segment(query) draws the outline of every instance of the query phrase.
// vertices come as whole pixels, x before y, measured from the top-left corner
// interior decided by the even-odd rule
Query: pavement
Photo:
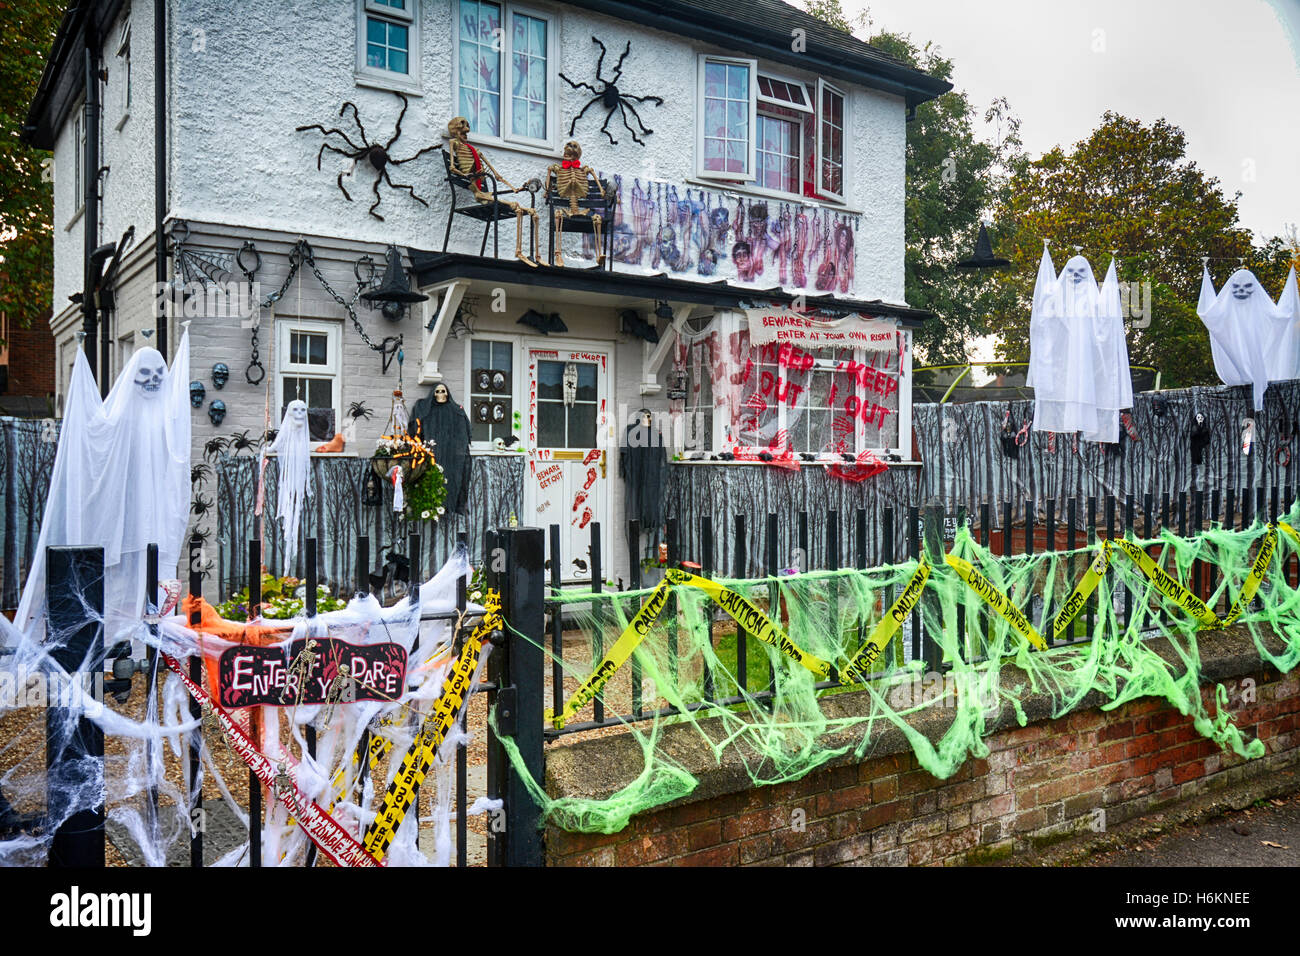
[[[1184,824],[1158,835],[1138,840],[1130,847],[1093,855],[1076,865],[1100,867],[1300,867],[1300,791],[1279,797],[1259,799],[1243,810],[1231,811],[1198,824]]]

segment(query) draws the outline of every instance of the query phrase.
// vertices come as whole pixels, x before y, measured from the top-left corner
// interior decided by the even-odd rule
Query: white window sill
[[[84,215],[85,210],[84,203],[76,209],[76,211],[64,227],[65,231],[70,231]]]
[[[487,135],[478,135],[471,129],[469,142],[477,148],[482,147],[544,157],[558,162],[563,158],[558,149],[553,146],[514,142]],[[442,137],[444,144],[451,140],[444,130]]]
[[[371,72],[358,70],[353,73],[356,86],[399,92],[410,96],[419,97],[423,96],[422,86],[418,80],[401,74],[384,72]]]
[[[815,199],[798,194],[788,193],[748,184],[737,184],[733,182],[691,176],[684,180],[690,185],[706,187],[717,191],[777,200],[812,208],[819,208],[854,215],[863,215],[862,210],[849,207],[841,201],[826,199]]]

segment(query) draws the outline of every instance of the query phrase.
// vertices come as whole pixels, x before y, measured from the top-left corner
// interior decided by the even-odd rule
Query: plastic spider
[[[585,88],[595,94],[575,117],[571,123],[569,135],[573,137],[576,124],[591,106],[599,101],[607,110],[607,115],[600,131],[604,133],[614,146],[617,142],[607,128],[615,110],[619,110],[624,125],[638,144],[645,145],[629,123],[627,115],[629,111],[636,120],[642,134],[648,135],[654,132],[645,125],[631,101],[651,102],[657,105],[663,105],[663,98],[656,96],[637,96],[621,92],[617,84],[622,75],[622,65],[630,50],[630,41],[625,45],[625,49],[615,65],[613,78],[606,80],[602,74],[602,68],[607,49],[594,35],[591,40],[601,48],[596,71],[596,82],[602,84],[601,89],[586,82],[574,82],[561,72],[558,76],[575,89]]]
[[[274,443],[278,435],[278,428],[271,427],[267,429],[264,435],[264,442],[269,445]]]
[[[195,495],[191,505],[191,513],[198,517],[202,517],[208,514],[213,508],[213,501],[200,493]]]
[[[247,429],[239,432],[233,433],[229,441],[229,447],[237,456],[240,452],[247,451],[252,452],[258,448],[260,443],[258,439],[250,437]]]
[[[201,485],[212,477],[212,471],[209,465],[205,463],[201,463],[191,466],[191,483]]]
[[[210,439],[205,442],[203,456],[205,460],[210,461],[222,454],[226,450],[229,445],[229,439],[221,436],[217,436]]]
[[[350,404],[349,411],[349,415],[353,420],[368,419],[373,416],[373,411],[362,401],[355,401]]]
[[[356,143],[345,133],[337,128],[326,129],[320,123],[297,127],[295,131],[319,130],[324,135],[336,134],[344,140],[349,148],[345,150],[325,141],[318,150],[317,165],[320,171],[323,152],[328,150],[352,160],[352,168],[338,174],[337,185],[347,200],[352,202],[352,198],[343,184],[343,175],[351,175],[358,161],[366,160],[377,173],[372,187],[376,199],[369,209],[369,214],[384,222],[384,218],[375,211],[382,201],[379,191],[379,184],[381,179],[394,189],[406,189],[414,199],[427,207],[428,202],[416,194],[412,186],[395,182],[391,178],[387,169],[388,165],[399,165],[411,162],[428,152],[442,148],[440,143],[420,150],[412,156],[401,160],[392,158],[389,151],[401,134],[401,124],[409,104],[404,94],[393,92],[402,101],[402,108],[397,119],[393,136],[385,143],[370,143],[355,104],[350,101],[345,101],[339,112],[341,118],[350,107],[359,132],[360,144]]]

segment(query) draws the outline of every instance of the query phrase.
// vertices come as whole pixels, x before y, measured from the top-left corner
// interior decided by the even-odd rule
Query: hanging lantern
[[[957,263],[957,268],[970,269],[1001,268],[1011,265],[1010,260],[994,255],[985,223],[981,223],[973,256]]]
[[[384,275],[378,287],[362,293],[361,297],[373,306],[382,305],[382,315],[391,321],[397,321],[404,317],[407,305],[428,300],[429,296],[411,290],[407,276],[401,260],[401,255],[396,245],[390,245],[386,253],[386,267]]]

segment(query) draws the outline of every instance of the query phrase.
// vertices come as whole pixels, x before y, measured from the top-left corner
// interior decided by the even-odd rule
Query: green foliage
[[[1207,335],[1195,312],[1201,277],[1201,256],[1213,256],[1212,277],[1221,284],[1241,257],[1274,296],[1279,292],[1294,251],[1280,237],[1255,250],[1250,232],[1238,223],[1237,195],[1226,196],[1218,180],[1205,174],[1187,155],[1183,131],[1162,118],[1150,126],[1110,111],[1088,138],[1069,149],[1057,147],[1035,160],[1018,166],[996,212],[1003,228],[998,252],[1013,261],[1013,268],[1002,274],[1001,283],[1014,294],[1014,304],[992,321],[1000,357],[1022,362],[1028,359],[1029,304],[1044,238],[1051,241],[1053,258],[1058,269],[1079,245],[1100,278],[1113,249],[1118,258],[1120,280],[1151,284],[1152,313],[1149,328],[1129,328],[1130,359],[1135,364],[1153,365],[1164,372],[1164,384],[1171,387],[1216,383]]]
[[[427,520],[437,521],[443,514],[446,492],[445,473],[440,465],[435,465],[427,470],[418,480],[403,490],[406,498],[405,515],[408,521]]]
[[[0,71],[5,79],[0,84],[0,312],[6,312],[26,328],[51,303],[53,266],[52,229],[53,203],[52,154],[30,148],[19,139],[65,4],[51,0],[25,0],[21,2],[0,2]]]
[[[278,578],[263,573],[262,580],[263,619],[272,620],[291,619],[303,613],[305,605],[305,589],[302,580],[289,576]],[[248,621],[249,590],[245,587],[224,602],[215,606],[215,610],[222,618],[235,621]],[[328,588],[323,585],[317,585],[317,612],[323,612],[343,609],[347,602],[331,595]],[[299,595],[300,589],[304,594]]]

